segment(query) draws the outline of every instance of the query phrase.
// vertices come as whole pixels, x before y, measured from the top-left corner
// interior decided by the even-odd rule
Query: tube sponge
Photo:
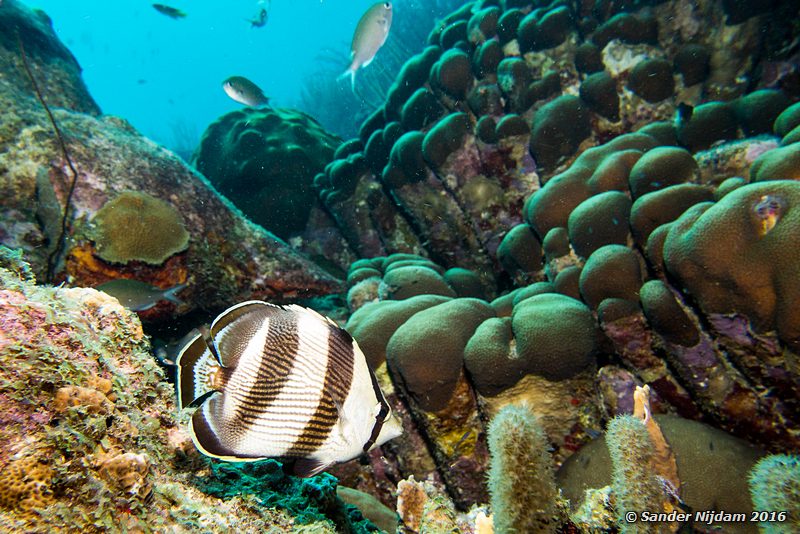
[[[612,462],[612,487],[616,500],[616,509],[621,533],[627,534],[652,532],[657,524],[638,522],[631,523],[626,521],[626,512],[637,512],[646,511],[657,512],[663,510],[664,494],[661,482],[652,470],[654,447],[646,426],[640,418],[630,415],[622,415],[614,418],[609,424],[606,434],[607,445]]]
[[[555,532],[559,522],[556,516],[559,495],[555,482],[552,459],[547,451],[549,446],[547,437],[532,412],[525,406],[507,405],[502,408],[492,420],[488,428],[488,443],[491,455],[488,484],[494,521],[494,531],[498,534],[533,532]]]
[[[761,532],[768,534],[780,534],[800,531],[800,456],[779,454],[764,457],[754,466],[750,473],[749,480],[750,491],[754,510],[775,511],[783,511],[787,512],[785,521],[760,523]]]

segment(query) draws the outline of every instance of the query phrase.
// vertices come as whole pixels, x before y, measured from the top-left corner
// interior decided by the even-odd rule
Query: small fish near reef
[[[266,1],[260,0],[257,5],[257,10],[254,16],[247,21],[251,23],[251,28],[257,28],[264,27],[268,20],[268,15],[270,4],[269,0]]]
[[[181,19],[186,17],[188,15],[186,13],[178,9],[164,4],[154,3],[152,5],[154,9],[160,13],[165,15],[173,19]]]
[[[359,21],[355,30],[351,46],[351,63],[347,70],[342,74],[341,78],[349,75],[351,79],[351,87],[355,92],[355,76],[358,69],[369,65],[388,37],[392,21],[392,5],[389,1],[375,4],[366,11]]]
[[[315,475],[335,463],[348,461],[400,435],[403,429],[391,410],[363,353],[350,335],[331,320],[312,310],[297,305],[279,306],[260,301],[247,301],[229,308],[214,320],[210,328],[195,335],[180,351],[176,360],[178,407],[199,406],[191,418],[190,432],[197,449],[207,456],[228,461],[254,461],[267,458],[279,458],[292,465],[293,474],[303,477]]]
[[[183,305],[182,301],[176,295],[188,285],[184,284],[179,284],[167,289],[162,289],[137,280],[127,279],[117,279],[99,285],[94,288],[118,299],[123,306],[135,312],[145,311],[155,306],[159,301],[167,300],[177,305]]]
[[[256,107],[268,105],[269,99],[264,94],[260,87],[245,77],[239,76],[232,76],[223,82],[223,89],[230,98],[239,103],[252,107]]]

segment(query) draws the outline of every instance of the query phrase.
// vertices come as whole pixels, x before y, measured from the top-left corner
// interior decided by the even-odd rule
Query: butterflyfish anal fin
[[[323,462],[322,461],[310,458],[300,458],[294,462],[293,469],[293,474],[299,477],[304,478],[310,477],[320,473],[330,466],[331,464]]]

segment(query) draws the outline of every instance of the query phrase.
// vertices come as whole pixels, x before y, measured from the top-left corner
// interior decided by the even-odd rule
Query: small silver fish
[[[151,5],[159,12],[173,19],[179,19],[187,17],[186,13],[176,8],[167,5],[155,3]]]
[[[250,22],[252,28],[265,26],[268,20],[268,13],[271,1],[267,0],[267,1],[262,0],[258,2],[258,9],[253,17],[247,21]]]
[[[247,20],[251,23],[251,28],[261,27],[265,26],[268,18],[268,11],[264,8],[260,8],[254,16],[254,17]]]
[[[351,64],[341,77],[350,76],[352,89],[355,91],[355,75],[357,70],[367,66],[371,63],[379,49],[383,46],[388,36],[392,21],[392,4],[388,2],[379,2],[370,7],[360,19],[355,30],[351,46]]]
[[[167,300],[181,306],[183,303],[176,295],[188,285],[184,283],[176,285],[167,289],[162,289],[137,280],[127,279],[118,279],[98,285],[95,289],[102,291],[118,299],[123,306],[133,311],[139,312],[147,310],[153,307],[161,300]]]
[[[294,474],[304,477],[316,474],[332,464],[349,460],[401,434],[402,430],[366,362],[365,356],[351,336],[332,321],[312,310],[295,305],[277,306],[261,301],[248,301],[229,308],[216,318],[206,333],[200,332],[182,348],[176,360],[178,408],[200,404],[191,419],[190,432],[196,447],[205,455],[227,461],[253,461],[270,457],[293,461]]]
[[[268,104],[269,100],[258,86],[248,79],[241,76],[233,76],[223,81],[223,89],[228,96],[235,101],[248,106],[255,107],[263,106]]]

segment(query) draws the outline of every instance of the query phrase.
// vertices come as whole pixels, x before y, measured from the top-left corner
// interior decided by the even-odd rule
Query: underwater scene
[[[0,532],[517,534],[538,533],[799,533],[800,529],[800,0],[340,0],[122,1],[0,0]]]

